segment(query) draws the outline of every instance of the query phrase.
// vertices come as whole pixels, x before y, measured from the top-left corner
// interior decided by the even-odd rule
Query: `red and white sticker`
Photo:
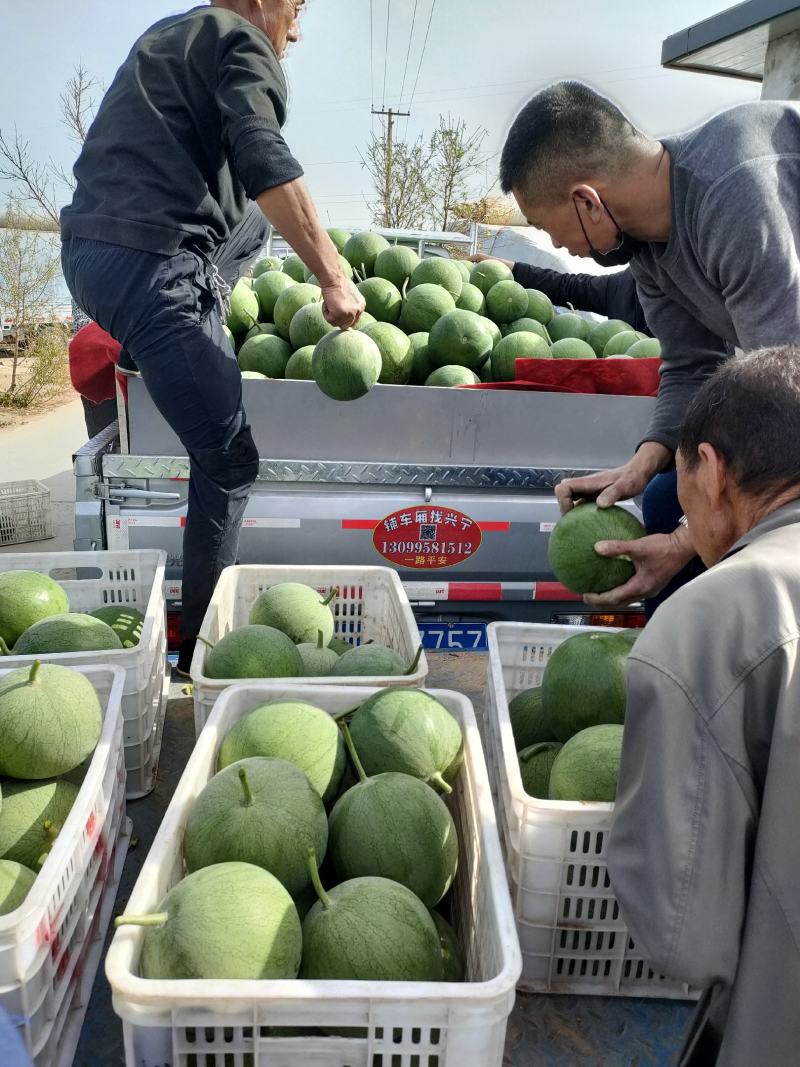
[[[392,563],[402,568],[432,570],[455,566],[474,556],[482,544],[482,530],[477,522],[460,511],[448,507],[418,506],[394,512],[378,522],[373,529],[373,544],[378,553]]]

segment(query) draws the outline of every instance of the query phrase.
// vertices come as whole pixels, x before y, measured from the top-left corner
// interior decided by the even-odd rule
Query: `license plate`
[[[425,650],[432,651],[455,651],[484,652],[488,650],[486,623],[479,622],[467,623],[418,622],[418,625]]]

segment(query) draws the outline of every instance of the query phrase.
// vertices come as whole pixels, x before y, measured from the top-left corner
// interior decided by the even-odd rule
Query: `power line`
[[[374,47],[373,18],[373,0],[370,0],[370,84],[370,96],[371,104],[374,108]]]
[[[409,112],[412,106],[424,60],[437,0],[432,0],[431,9],[426,31],[419,63],[413,89],[411,95],[408,106]]]
[[[409,62],[413,39],[418,4],[418,0],[415,0],[412,17],[411,27],[402,81],[398,104],[402,108],[402,102]]]
[[[388,48],[390,28],[391,10],[391,0],[388,0],[385,45],[384,68],[383,90],[382,99],[382,107],[385,109],[387,79],[388,71],[389,53]]]

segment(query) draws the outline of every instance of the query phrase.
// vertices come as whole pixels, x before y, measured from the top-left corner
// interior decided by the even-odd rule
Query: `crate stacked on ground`
[[[507,1023],[520,970],[520,957],[484,761],[472,707],[463,696],[445,691],[430,691],[460,723],[464,738],[464,763],[448,801],[460,839],[459,870],[450,895],[452,919],[465,957],[467,981],[460,983],[380,982],[297,980],[224,981],[200,980],[167,981],[139,978],[144,929],[126,926],[117,931],[105,962],[116,1010],[122,1019],[127,1067],[155,1067],[199,1061],[207,1067],[224,1067],[233,1061],[256,1067],[281,1064],[303,1067],[371,1067],[400,1063],[444,1067],[501,1067]],[[332,714],[354,708],[377,690],[363,688],[244,683],[224,691],[196,745],[126,908],[134,915],[154,912],[168,890],[183,878],[182,837],[193,804],[215,771],[221,742],[232,726],[262,704],[283,700],[306,701]]]
[[[126,673],[122,705],[128,799],[136,799],[149,793],[154,786],[167,698],[169,677],[166,671],[166,617],[163,590],[166,554],[157,550],[30,553],[0,554],[0,572],[15,570],[37,571],[52,578],[65,590],[72,612],[91,612],[101,607],[114,606],[136,608],[145,618],[139,643],[131,648],[21,656],[12,654],[2,659],[2,667],[11,669],[32,664],[36,658],[69,667],[101,664],[122,669]]]
[[[38,481],[26,480],[0,484],[0,546],[28,543],[53,538],[53,533],[50,506],[50,490]]]
[[[125,675],[117,668],[80,666],[75,668],[93,684],[104,710],[101,735],[71,809],[23,904],[0,918],[0,1004],[18,1027],[35,1067],[64,1067],[72,1062],[110,920],[130,835],[130,823],[125,814],[125,774],[121,704]]]
[[[494,623],[489,626],[489,663],[486,694],[485,746],[523,957],[522,990],[534,992],[636,996],[687,999],[695,996],[688,987],[654,972],[637,950],[624,923],[607,874],[606,853],[614,804],[543,800],[532,797],[524,790],[509,712],[509,702],[522,691],[540,686],[547,662],[555,649],[568,638],[589,632],[590,628],[516,623]]]
[[[235,629],[247,625],[252,607],[262,592],[281,583],[300,583],[313,587],[324,598],[339,589],[330,606],[334,619],[334,635],[356,646],[371,642],[389,646],[406,662],[413,664],[421,639],[412,610],[396,570],[380,567],[299,566],[273,566],[249,565],[227,568],[221,575],[202,625],[191,669],[193,688],[196,734],[203,728],[218,698],[226,687],[240,679],[211,679],[204,673],[208,650],[203,641],[213,644]],[[288,679],[299,684],[358,686],[423,686],[428,670],[426,656],[422,654],[413,673],[397,676],[328,676]]]

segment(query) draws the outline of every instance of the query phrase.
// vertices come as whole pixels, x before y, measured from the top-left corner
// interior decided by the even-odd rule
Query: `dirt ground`
[[[0,431],[25,424],[38,415],[57,408],[73,399],[75,394],[70,382],[68,373],[65,367],[64,385],[57,395],[47,402],[24,409],[17,408],[0,404]],[[0,356],[0,396],[7,392],[11,384],[13,361],[4,351]],[[24,356],[18,361],[17,374],[18,381],[24,381],[29,372],[30,360]]]

